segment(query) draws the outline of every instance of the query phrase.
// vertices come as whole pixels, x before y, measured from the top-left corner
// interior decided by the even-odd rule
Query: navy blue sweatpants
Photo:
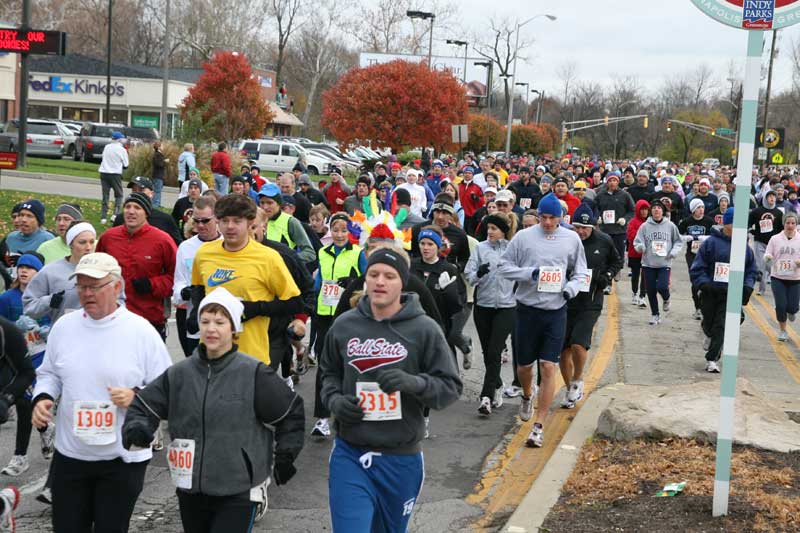
[[[412,455],[392,455],[376,453],[353,446],[337,437],[330,457],[329,502],[334,533],[405,533],[424,478],[424,468],[422,452]]]

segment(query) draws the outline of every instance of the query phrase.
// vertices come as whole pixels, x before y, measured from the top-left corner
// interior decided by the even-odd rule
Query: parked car
[[[64,154],[64,136],[69,135],[69,131],[56,121],[39,119],[28,119],[27,124],[26,142],[27,146],[27,154],[33,156],[56,158],[60,159]],[[17,151],[19,144],[19,127],[20,123],[17,118],[4,125],[1,135],[7,138],[11,151]]]
[[[106,123],[87,122],[82,127],[80,133],[75,142],[75,149],[73,155],[73,159],[77,161],[82,160],[88,162],[101,159],[104,147],[112,140],[112,136],[115,131],[124,133],[126,127],[122,124],[114,123],[104,124]],[[124,144],[129,147],[129,142],[127,139]]]
[[[160,139],[159,133],[155,128],[143,127],[126,127],[123,132],[126,138],[130,140],[130,145],[133,146],[140,144],[151,144]]]
[[[255,162],[262,171],[290,172],[297,162],[300,156],[305,156],[305,164],[310,175],[330,174],[331,163],[336,163],[330,159],[308,151],[299,144],[277,139],[249,139],[242,141],[239,145],[242,155]]]
[[[65,148],[64,153],[67,157],[72,157],[75,149],[75,142],[80,132],[81,127],[74,124],[58,121],[64,131],[63,139]]]
[[[719,159],[715,158],[707,158],[702,161],[702,165],[705,167],[710,167],[708,168],[714,169],[718,168],[720,166],[720,162]]]
[[[341,153],[336,147],[323,143],[304,143],[302,146],[307,149],[322,152],[333,158],[348,161],[354,164],[360,165],[361,161],[360,159],[350,158]]]

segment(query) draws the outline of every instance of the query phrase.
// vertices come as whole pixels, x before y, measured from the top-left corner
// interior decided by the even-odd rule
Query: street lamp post
[[[106,82],[107,80],[106,89],[105,118],[104,122],[108,123],[111,122],[110,117],[110,104],[111,72],[112,36],[113,8],[113,0],[109,0],[108,5],[108,23],[107,46]]]
[[[528,124],[529,100],[529,82],[516,82],[515,85],[518,86],[523,86],[526,88],[525,93],[525,114],[523,120],[523,124]]]
[[[486,120],[487,124],[486,133],[486,154],[488,155],[490,144],[489,146],[490,134],[489,136],[490,129],[491,107],[491,103],[493,83],[492,77],[493,69],[493,61],[480,61],[473,64],[476,66],[482,66],[488,69],[486,96]]]
[[[462,75],[462,80],[466,88],[467,82],[466,74],[467,68],[468,42],[464,41],[447,39],[446,41],[448,45],[449,44],[459,46],[463,46],[465,51],[464,56],[464,69]]]
[[[517,59],[519,47],[519,29],[537,18],[541,17],[545,17],[554,22],[558,17],[548,14],[540,14],[529,19],[522,23],[517,23],[516,28],[516,32],[514,54],[514,62],[511,77],[515,79],[516,73]],[[513,95],[509,95],[507,125],[507,130],[505,150],[505,158],[508,159],[510,155],[511,129],[513,113]]]
[[[428,64],[430,70],[432,67],[432,52],[433,30],[435,15],[434,13],[414,10],[407,10],[407,17],[414,19],[430,19],[429,51],[428,49]]]
[[[534,123],[539,124],[541,119],[540,115],[541,115],[542,102],[544,91],[540,91],[533,88],[530,92],[538,95],[538,101],[536,110]]]

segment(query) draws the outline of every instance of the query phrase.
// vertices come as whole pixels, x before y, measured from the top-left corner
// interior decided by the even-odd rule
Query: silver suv
[[[70,134],[64,126],[55,121],[38,119],[28,119],[27,124],[26,153],[31,156],[47,157],[61,159],[65,152],[64,136]],[[19,120],[15,119],[5,124],[2,133],[8,140],[11,151],[16,151],[19,145]]]

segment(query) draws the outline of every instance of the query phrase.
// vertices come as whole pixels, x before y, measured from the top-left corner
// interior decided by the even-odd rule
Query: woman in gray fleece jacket
[[[668,312],[670,307],[670,295],[669,286],[672,260],[679,255],[683,247],[683,243],[677,226],[664,216],[665,208],[661,200],[655,200],[651,205],[651,216],[640,227],[634,240],[634,249],[642,254],[642,267],[648,299],[651,310],[650,325],[657,325],[661,320],[657,294],[662,295],[664,312]]]

